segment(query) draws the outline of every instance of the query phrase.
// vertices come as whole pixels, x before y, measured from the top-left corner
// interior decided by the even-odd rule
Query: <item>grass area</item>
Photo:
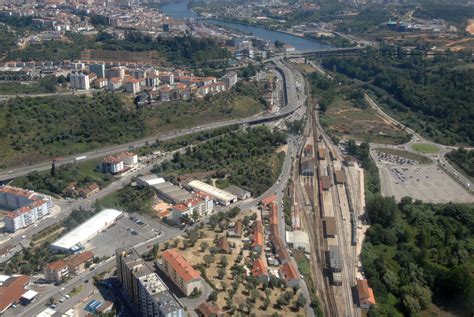
[[[349,99],[347,89],[338,88],[338,94],[334,99],[325,112],[322,113],[321,120],[322,123],[332,137],[338,139],[352,139],[360,141],[384,144],[400,144],[408,141],[408,135],[397,127],[389,124],[378,115],[376,111],[371,108],[367,108],[360,104],[356,101]]]
[[[69,294],[71,297],[76,295],[82,292],[84,288],[84,285],[82,284],[79,285],[73,288],[71,292]]]
[[[39,232],[34,234],[31,239],[35,246],[43,243],[46,241],[50,241],[55,239],[62,233],[63,229],[63,227],[61,223],[57,223],[53,225],[44,229]]]
[[[308,64],[302,63],[298,64],[297,63],[296,67],[299,71],[305,74],[307,74],[315,72],[316,70],[315,68]]]
[[[305,255],[301,250],[293,250],[292,254],[298,266],[299,271],[303,277],[310,294],[311,298],[311,305],[317,317],[323,317],[323,313],[321,309],[319,299],[317,298],[316,291],[313,280],[311,276],[311,268],[310,270],[311,263]]]
[[[156,216],[152,208],[152,205],[156,195],[153,189],[149,188],[140,188],[129,186],[126,187],[121,189],[120,190],[110,194],[96,202],[98,209],[112,208],[132,213],[132,212],[136,212],[149,215],[150,216]]]
[[[423,164],[427,164],[432,163],[432,160],[427,157],[411,152],[405,150],[401,150],[388,148],[376,148],[374,149],[383,153],[394,155],[411,160],[413,160]]]
[[[438,147],[432,144],[424,143],[416,143],[412,145],[412,149],[419,152],[430,154],[436,153],[439,151]]]
[[[0,95],[19,94],[26,94],[45,93],[46,91],[36,83],[32,83],[12,82],[2,82],[4,83],[0,83]]]
[[[228,91],[202,99],[168,102],[136,109],[131,98],[127,95],[118,93],[101,93],[90,97],[84,96],[58,96],[35,98],[21,98],[8,101],[0,105],[0,168],[33,163],[57,156],[64,156],[91,150],[102,146],[124,143],[162,132],[195,126],[212,122],[251,116],[264,110],[266,105],[259,98],[261,94],[257,86],[247,82],[240,82]]]

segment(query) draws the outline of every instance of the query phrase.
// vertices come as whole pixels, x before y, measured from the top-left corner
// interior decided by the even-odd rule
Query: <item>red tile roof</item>
[[[90,251],[86,251],[86,252],[81,253],[70,257],[65,260],[68,265],[72,267],[75,267],[80,265],[90,260],[94,257],[94,253]]]
[[[264,260],[260,258],[255,261],[254,261],[251,272],[254,277],[258,277],[262,275],[268,275],[268,269],[266,264]]]
[[[162,255],[163,260],[167,262],[185,282],[189,282],[193,280],[201,278],[199,271],[198,273],[184,258],[176,249],[170,249],[163,252]]]
[[[0,313],[3,313],[11,304],[20,300],[21,295],[25,293],[25,287],[29,282],[29,277],[25,275],[20,275],[16,276],[13,276],[6,280],[0,287]]]
[[[370,305],[375,305],[376,303],[373,291],[368,285],[368,283],[366,279],[360,279],[358,280],[357,281],[357,287],[359,298],[359,300],[364,302]]]
[[[0,192],[1,192],[22,196],[29,198],[30,196],[34,194],[34,192],[15,187],[7,186],[6,187],[5,185],[0,187]]]
[[[47,267],[49,270],[53,270],[58,271],[62,269],[67,266],[66,262],[64,260],[60,259],[60,260],[55,261],[48,264],[47,263]]]
[[[280,271],[286,281],[292,280],[295,279],[299,279],[299,275],[297,271],[291,263],[286,263],[282,265],[281,264]]]

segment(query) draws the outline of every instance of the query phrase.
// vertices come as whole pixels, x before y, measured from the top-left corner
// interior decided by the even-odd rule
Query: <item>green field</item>
[[[388,148],[375,148],[375,150],[385,153],[398,156],[404,158],[411,160],[413,160],[423,164],[427,164],[432,163],[432,160],[424,156],[411,152],[403,150],[394,149]]]
[[[412,145],[412,149],[419,152],[431,154],[436,153],[439,151],[438,147],[434,145],[425,143],[416,143]]]

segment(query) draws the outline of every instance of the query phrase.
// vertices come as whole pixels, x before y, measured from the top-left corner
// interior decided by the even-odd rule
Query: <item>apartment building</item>
[[[179,301],[168,289],[156,273],[148,266],[135,249],[131,248],[121,248],[116,250],[116,254],[117,274],[122,287],[122,291],[134,305],[136,316],[163,317],[182,317],[186,316],[183,305]]]
[[[0,206],[11,211],[8,211],[4,218],[5,229],[10,232],[14,232],[20,229],[28,226],[38,221],[50,213],[52,206],[51,198],[37,193],[19,188],[3,185],[5,186],[0,186]]]
[[[89,90],[90,88],[90,82],[89,75],[87,75],[83,73],[71,73],[70,76],[70,86],[72,89]]]
[[[68,266],[64,260],[61,259],[50,263],[46,265],[43,271],[45,280],[56,283],[61,282],[64,278],[68,276],[69,274]]]
[[[213,212],[213,201],[208,197],[202,198],[196,197],[194,198],[188,199],[181,203],[173,205],[171,211],[172,219],[175,223],[179,223],[184,215],[188,215],[190,218],[196,211],[199,216],[206,215]]]
[[[168,276],[171,280],[186,296],[190,296],[193,291],[202,289],[202,280],[199,272],[194,269],[179,252],[175,249],[171,249],[163,252],[162,256],[160,261],[158,261],[158,266],[162,272]]]

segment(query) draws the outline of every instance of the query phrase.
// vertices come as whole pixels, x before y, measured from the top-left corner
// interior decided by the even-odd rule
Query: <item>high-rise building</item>
[[[89,66],[89,71],[96,74],[97,76],[97,78],[104,78],[105,76],[105,64],[92,64],[90,65]]]
[[[160,278],[145,262],[134,248],[130,247],[128,248],[121,248],[116,250],[117,275],[122,286],[122,291],[134,305],[139,316],[156,317],[182,317],[186,316],[183,305],[178,300],[168,289]]]
[[[70,76],[70,85],[72,89],[76,89],[87,90],[90,88],[89,77],[88,75],[81,73],[72,73]]]

